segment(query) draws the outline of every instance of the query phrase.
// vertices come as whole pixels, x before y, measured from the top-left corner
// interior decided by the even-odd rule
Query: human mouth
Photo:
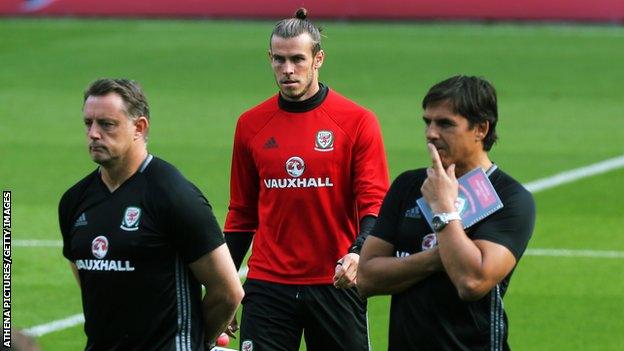
[[[433,143],[431,143],[435,148],[438,152],[444,150],[444,148],[440,146]]]
[[[89,145],[89,149],[91,152],[104,151],[106,148],[104,146],[98,145]]]

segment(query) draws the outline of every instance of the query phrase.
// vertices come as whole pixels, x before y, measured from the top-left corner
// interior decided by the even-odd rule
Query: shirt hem
[[[265,281],[282,284],[291,285],[322,285],[333,284],[333,277],[316,277],[304,278],[282,277],[278,277],[270,275],[249,273],[246,278]]]

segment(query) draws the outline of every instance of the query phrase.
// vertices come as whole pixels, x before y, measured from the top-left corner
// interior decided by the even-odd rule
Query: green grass
[[[227,209],[229,168],[233,130],[239,114],[276,91],[266,54],[272,23],[228,21],[26,20],[1,19],[0,32],[0,187],[13,190],[13,230],[15,239],[59,239],[55,209],[61,193],[94,167],[87,155],[81,117],[82,91],[91,80],[102,76],[129,77],[142,82],[153,108],[149,150],[174,164],[206,193],[222,223]],[[520,181],[526,182],[624,153],[624,27],[351,23],[324,23],[326,60],[320,76],[324,83],[376,112],[381,122],[392,176],[426,164],[420,101],[429,86],[456,73],[482,75],[493,81],[499,91],[500,141],[491,154],[494,161]],[[527,256],[520,263],[505,301],[510,319],[510,340],[513,350],[624,350],[623,259],[560,258]],[[621,220],[624,171],[620,170],[536,194],[538,222],[530,247],[624,250],[624,231]],[[58,248],[14,248],[14,326],[25,328],[81,312],[79,291]],[[375,350],[384,350],[387,342],[388,297],[370,299],[371,340]],[[86,343],[81,326],[42,336],[39,341],[46,350],[79,350]]]

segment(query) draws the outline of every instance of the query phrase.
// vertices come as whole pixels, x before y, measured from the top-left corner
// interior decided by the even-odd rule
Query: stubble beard
[[[105,168],[106,168],[113,164],[114,162],[114,157],[111,156],[106,148],[100,146],[100,151],[96,152],[89,150],[90,155],[93,162]]]
[[[310,89],[312,85],[314,80],[313,77],[313,73],[312,73],[307,77],[308,81],[305,87],[298,93],[289,93],[288,90],[284,90],[280,84],[278,79],[276,79],[282,95],[294,101],[300,101],[300,100]]]

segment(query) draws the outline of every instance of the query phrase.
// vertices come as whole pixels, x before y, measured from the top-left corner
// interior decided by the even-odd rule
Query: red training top
[[[366,215],[376,216],[388,187],[387,163],[378,122],[374,114],[329,89],[325,99],[306,111],[289,112],[281,107],[276,95],[241,115],[237,123],[234,141],[230,187],[231,197],[224,232],[255,232],[252,254],[249,260],[249,278],[287,284],[332,284],[336,261],[344,256],[357,234],[359,220]]]

